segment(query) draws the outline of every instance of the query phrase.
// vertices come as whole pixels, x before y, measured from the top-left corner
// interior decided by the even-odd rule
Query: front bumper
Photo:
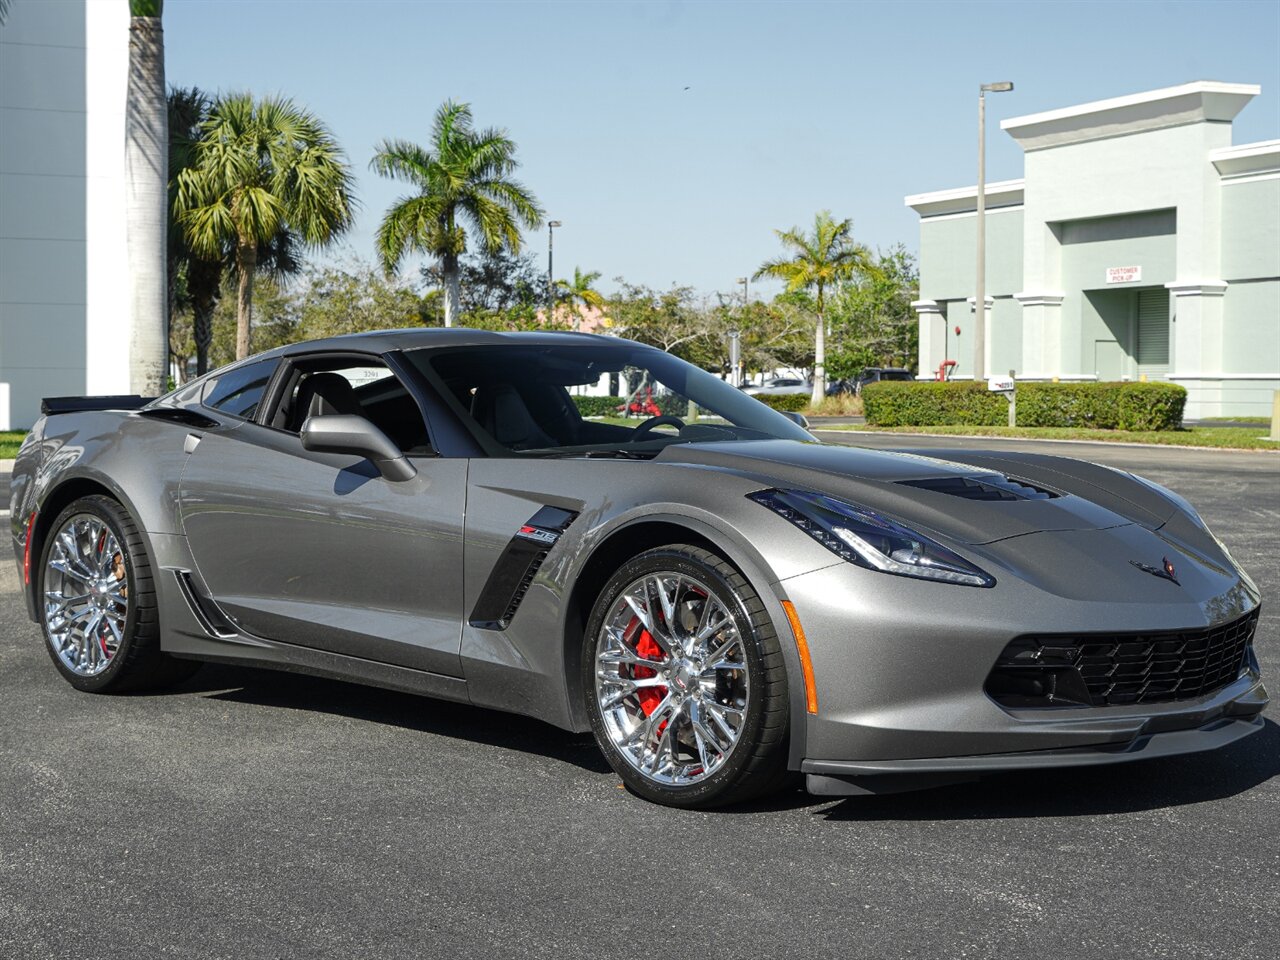
[[[1265,722],[1260,715],[1268,700],[1260,683],[1250,691],[1250,696],[1231,702],[1216,718],[1194,728],[1157,732],[1144,730],[1127,742],[1075,748],[988,755],[865,762],[804,760],[801,769],[806,776],[806,788],[811,794],[836,796],[887,793],[968,780],[985,773],[1038,769],[1094,766],[1181,755],[1220,749],[1264,728]]]
[[[983,691],[987,677],[1008,642],[1026,634],[1189,630],[1223,618],[1224,594],[1199,601],[1186,594],[1160,598],[1159,602],[1122,603],[1056,596],[1009,575],[993,589],[982,590],[889,577],[841,564],[785,580],[780,585],[794,604],[808,639],[820,711],[806,716],[802,758],[797,765],[815,794],[886,792],[973,777],[984,772],[1097,765],[1216,749],[1260,729],[1268,698],[1252,656],[1234,681],[1201,698],[1149,704],[1016,709],[1000,706]],[[1227,591],[1233,603],[1226,620],[1247,614],[1258,602],[1236,586]]]

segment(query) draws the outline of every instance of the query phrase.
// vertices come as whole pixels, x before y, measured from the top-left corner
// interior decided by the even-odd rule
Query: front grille
[[[1069,706],[1074,705],[1103,706],[1159,703],[1192,699],[1212,694],[1237,678],[1245,665],[1260,612],[1256,610],[1230,623],[1209,629],[1171,632],[1025,637],[1012,641],[1002,653],[986,682],[987,693],[1000,704],[1011,707]]]

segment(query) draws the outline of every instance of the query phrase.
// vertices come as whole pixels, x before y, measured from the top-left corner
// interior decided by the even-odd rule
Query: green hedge
[[[1073,427],[1128,430],[1171,430],[1180,427],[1187,394],[1182,386],[1160,382],[1075,382],[1071,383],[1027,382],[1017,385],[1017,425],[1029,427]],[[1007,425],[1008,405],[1003,395],[988,391],[985,383],[966,382],[881,382],[864,386],[863,394],[867,423],[876,426],[931,426],[954,425],[993,426]]]
[[[601,416],[619,416],[619,408],[624,402],[623,398],[615,396],[574,396],[573,399],[582,417]]]
[[[754,398],[776,410],[784,412],[799,412],[804,410],[809,406],[810,396],[806,394],[755,394]]]

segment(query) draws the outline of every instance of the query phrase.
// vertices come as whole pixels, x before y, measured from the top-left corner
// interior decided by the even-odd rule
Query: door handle
[[[191,433],[187,433],[184,443],[184,452],[188,455],[194,453],[203,436]]]

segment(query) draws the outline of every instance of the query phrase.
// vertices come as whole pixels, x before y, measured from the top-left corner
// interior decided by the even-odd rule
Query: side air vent
[[[547,506],[540,509],[528,522],[518,529],[495,564],[468,620],[470,626],[492,630],[505,630],[514,618],[539,569],[560,537],[577,516],[575,512]]]
[[[193,581],[189,571],[176,569],[173,572],[182,595],[196,620],[209,635],[221,638],[230,638],[238,635],[237,628],[226,617],[211,598],[204,596]]]
[[[969,500],[983,501],[1045,500],[1057,498],[1059,494],[1026,482],[995,474],[972,477],[949,477],[899,481],[900,484]]]

